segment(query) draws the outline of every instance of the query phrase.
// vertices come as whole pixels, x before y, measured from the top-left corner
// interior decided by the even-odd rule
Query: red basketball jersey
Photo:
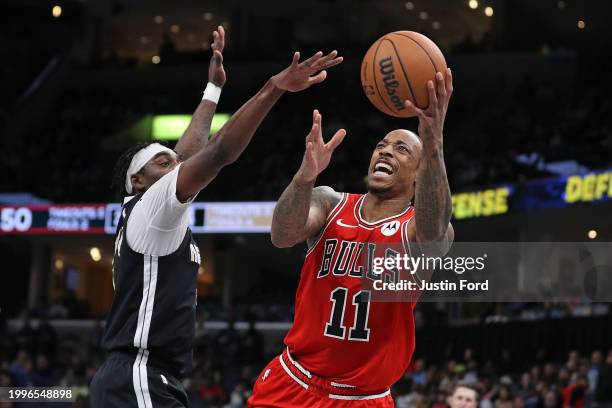
[[[402,248],[409,249],[407,238],[408,224],[414,216],[414,208],[410,206],[400,214],[372,223],[366,222],[361,216],[361,208],[366,195],[344,193],[340,202],[328,216],[323,232],[306,254],[296,295],[294,324],[285,338],[285,343],[296,360],[305,368],[314,374],[338,383],[374,391],[387,389],[401,377],[409,365],[415,346],[415,333],[413,317],[414,302],[370,302],[371,295],[362,285],[361,278],[372,272],[367,258],[384,256],[381,252],[386,243],[401,243]]]

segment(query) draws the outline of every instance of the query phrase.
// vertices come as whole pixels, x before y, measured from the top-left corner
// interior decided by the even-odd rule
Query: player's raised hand
[[[291,65],[279,73],[272,77],[272,81],[277,88],[287,91],[294,92],[300,91],[310,87],[312,85],[324,81],[327,75],[326,69],[330,68],[339,64],[343,61],[343,58],[338,56],[338,52],[335,50],[324,56],[323,52],[319,51],[311,57],[300,63],[300,53],[295,51]]]
[[[225,44],[225,32],[223,26],[219,26],[213,33],[213,42],[211,45],[211,49],[213,52],[209,66],[208,81],[222,88],[226,81],[226,74],[223,65],[223,52]]]
[[[322,134],[322,115],[315,109],[313,112],[313,125],[305,140],[306,148],[301,166],[296,175],[299,180],[305,182],[311,182],[329,165],[332,153],[340,144],[346,135],[346,131],[343,129],[338,130],[330,140],[329,142],[325,143]]]
[[[446,80],[443,73],[440,72],[436,73],[435,81],[428,81],[427,85],[429,100],[429,104],[427,108],[423,110],[418,108],[411,101],[405,101],[405,107],[419,117],[419,135],[423,141],[425,148],[432,142],[442,142],[442,137],[443,127],[449,103],[453,90],[453,80],[450,68],[446,69]]]

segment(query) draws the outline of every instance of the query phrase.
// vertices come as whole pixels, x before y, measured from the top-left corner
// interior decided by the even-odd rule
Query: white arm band
[[[202,100],[208,100],[216,104],[218,104],[219,98],[220,100],[221,90],[222,88],[217,86],[214,84],[210,82],[209,81],[204,92]]]

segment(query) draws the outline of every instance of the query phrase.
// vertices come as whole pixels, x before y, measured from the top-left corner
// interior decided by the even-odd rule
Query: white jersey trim
[[[287,346],[286,353],[287,351],[287,356],[292,365],[296,367],[299,371],[310,379],[311,377],[312,379],[312,374],[296,361],[293,359],[289,351],[288,347]]]
[[[158,257],[148,255],[144,255],[143,276],[143,293],[138,315],[137,325],[134,337],[134,346],[138,348],[146,349],[153,311],[156,289],[158,269]]]
[[[136,395],[139,408],[153,408],[148,386],[147,368],[146,366],[149,354],[149,350],[146,350],[153,311],[157,281],[158,267],[158,256],[143,255],[143,293],[138,315],[137,325],[134,337],[134,346],[138,348],[138,353],[133,366],[133,385]]]
[[[333,399],[344,400],[369,400],[381,398],[385,397],[389,395],[390,395],[390,389],[388,389],[388,390],[382,393],[369,395],[359,396],[344,395],[334,394],[329,394],[329,398]]]
[[[307,384],[301,380],[290,371],[287,366],[283,359],[282,355],[280,355],[279,358],[281,364],[286,373],[295,381],[299,384],[304,388],[307,389],[309,388],[308,384]]]
[[[398,218],[406,214],[412,207],[412,205],[410,205],[404,210],[402,212],[392,216],[371,222],[366,221],[362,218],[361,213],[362,207],[366,197],[367,193],[360,198],[358,202],[355,206],[355,217],[358,221],[366,226],[375,227],[379,224],[393,219]]]
[[[137,400],[138,408],[153,408],[153,406],[148,386],[147,366],[146,368],[149,352],[148,350],[140,349],[134,362],[132,372],[133,386]]]
[[[356,386],[334,382],[332,380],[331,385],[332,386],[340,388],[356,388]]]
[[[383,398],[391,393],[391,388],[386,391],[378,394],[362,395],[349,395],[333,394],[329,394],[328,397],[332,399],[357,401],[360,400],[370,400],[379,398]],[[278,358],[283,368],[289,377],[294,381],[299,384],[307,390],[309,386],[305,382],[299,379],[296,375],[292,373],[287,364],[283,358],[282,353]],[[346,384],[342,384],[338,383],[332,381],[330,384],[335,387],[342,388],[355,388],[355,386]],[[289,360],[295,367],[299,369],[292,357],[289,356],[289,350],[287,347],[287,356]],[[309,373],[308,378],[310,378],[313,376]]]

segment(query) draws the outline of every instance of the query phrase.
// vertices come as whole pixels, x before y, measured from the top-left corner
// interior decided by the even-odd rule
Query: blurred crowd
[[[461,359],[447,361],[443,366],[428,365],[423,359],[416,358],[403,378],[395,385],[396,407],[401,408],[426,407],[442,408],[447,406],[449,396],[458,383],[475,390],[479,408],[570,408],[609,407],[612,402],[612,349],[605,354],[598,350],[593,351],[590,356],[582,355],[576,351],[569,352],[566,361],[552,361],[531,365],[526,361],[524,371],[512,372],[504,367],[502,361],[478,361],[473,349],[466,349]]]
[[[603,408],[612,405],[612,350],[594,350],[589,355],[569,350],[566,360],[524,361],[518,364],[503,358],[502,352],[497,360],[480,359],[477,352],[470,348],[465,349],[459,357],[430,362],[420,357],[418,346],[415,357],[401,380],[394,385],[392,391],[398,408],[441,408],[449,406],[449,398],[458,384],[473,390],[480,408]],[[34,328],[26,318],[21,328],[10,330],[5,324],[0,329],[0,387],[46,386],[58,386],[72,387],[78,398],[73,407],[87,407],[88,384],[105,357],[100,344],[103,331],[101,322],[93,327],[73,333],[53,327],[44,319]],[[247,330],[237,330],[232,321],[223,330],[208,330],[201,315],[197,324],[193,366],[183,381],[194,408],[218,407],[231,408],[244,407],[254,382],[269,359],[282,351],[281,338],[271,339],[258,330],[251,321]],[[0,407],[12,407],[7,402]],[[477,405],[464,405],[469,408]]]
[[[459,83],[445,125],[445,157],[451,188],[456,191],[505,182],[520,183],[533,178],[551,175],[549,164],[572,160],[576,166],[592,169],[606,168],[612,164],[609,152],[612,147],[612,101],[606,93],[611,80],[605,73],[612,65],[607,58],[577,63],[577,73],[567,86],[535,79],[527,75],[517,82],[499,78],[494,88],[481,89],[473,82]],[[120,89],[65,89],[43,121],[35,125],[32,136],[18,140],[3,138],[0,146],[12,152],[6,163],[13,177],[3,179],[0,185],[4,191],[20,191],[26,186],[34,194],[54,202],[105,201],[115,199],[109,188],[115,160],[126,147],[134,143],[125,135],[144,115],[193,111],[201,87],[194,84],[193,88],[150,89],[137,92]],[[342,73],[330,77],[323,86],[315,87],[297,97],[288,96],[272,110],[245,153],[237,163],[224,171],[219,181],[211,184],[200,198],[207,201],[276,200],[297,169],[303,150],[302,138],[310,127],[311,108],[322,109],[326,134],[344,126],[350,135],[336,152],[328,170],[321,175],[317,182],[330,185],[340,191],[364,192],[364,180],[373,146],[389,130],[399,127],[416,128],[417,120],[401,121],[386,117],[371,107],[352,76]],[[267,78],[252,78],[253,90],[231,88],[231,74],[219,110],[234,112]],[[45,183],[40,180],[40,168],[45,168]]]
[[[125,148],[137,142],[126,135],[146,114],[192,113],[203,89],[209,51],[181,49],[174,44],[175,34],[164,33],[159,52],[163,59],[160,67],[129,60],[110,39],[86,40],[88,7],[78,2],[64,5],[66,14],[59,19],[52,19],[46,3],[11,2],[5,14],[0,42],[7,64],[0,65],[0,149],[9,153],[3,163],[7,177],[0,179],[0,191],[27,191],[53,202],[102,202],[116,199],[109,189],[115,161]],[[609,52],[595,45],[596,54],[580,47],[580,43],[549,30],[548,20],[529,7],[514,5],[506,11],[507,23],[498,30],[486,30],[477,36],[466,31],[464,40],[456,38],[444,51],[450,66],[456,58],[465,57],[464,71],[477,72],[469,79],[461,77],[461,63],[454,70],[457,80],[445,127],[445,160],[453,192],[503,182],[519,182],[551,174],[549,164],[571,159],[584,168],[599,169],[611,166],[612,133],[611,60]],[[303,152],[303,137],[310,127],[311,109],[322,108],[328,133],[345,126],[349,136],[336,153],[329,169],[318,180],[339,190],[362,191],[369,158],[376,141],[394,127],[416,128],[416,121],[398,121],[381,114],[370,105],[360,87],[357,68],[366,46],[375,39],[361,36],[310,36],[296,32],[293,19],[276,21],[279,35],[272,40],[247,42],[238,22],[232,22],[226,54],[228,78],[218,110],[233,112],[268,79],[259,73],[244,75],[253,64],[269,64],[271,76],[296,49],[306,53],[336,48],[355,66],[351,70],[335,67],[323,85],[282,100],[272,111],[244,156],[223,175],[233,183],[215,182],[208,187],[202,200],[276,200],[296,169]],[[486,65],[497,58],[512,66],[511,56],[518,51],[540,58],[532,66],[517,66],[484,80],[481,74],[496,70]],[[154,70],[177,69],[170,76],[179,76],[193,68],[201,67],[203,77],[191,84],[151,75]],[[573,67],[561,76],[538,74],[538,70],[556,70],[559,64]],[[533,23],[527,32],[508,21]],[[141,74],[148,79],[138,85],[129,79]],[[112,6],[111,15],[124,13],[124,6]],[[105,77],[110,77],[106,84],[90,85]],[[440,33],[430,32],[423,32],[435,39]],[[232,41],[233,32],[244,40]],[[232,74],[241,69],[243,79]],[[249,29],[258,32],[256,23]]]
[[[576,299],[572,301],[520,302],[495,303],[489,302],[455,302],[442,305],[435,302],[421,302],[415,312],[417,328],[425,324],[447,325],[452,322],[504,323],[508,322],[608,316],[611,312],[610,303],[594,303],[586,299]],[[198,298],[198,307],[205,312],[209,320],[222,321],[230,319],[247,321],[252,320],[271,322],[292,322],[294,311],[294,297],[298,282],[293,278],[274,279],[280,275],[261,273],[261,278],[242,295],[233,299],[231,308],[225,307],[221,298],[211,295],[203,295]],[[41,302],[26,313],[33,318],[68,319],[88,319],[100,317],[92,312],[88,300],[78,296],[73,289],[65,289],[56,292],[49,301]]]

